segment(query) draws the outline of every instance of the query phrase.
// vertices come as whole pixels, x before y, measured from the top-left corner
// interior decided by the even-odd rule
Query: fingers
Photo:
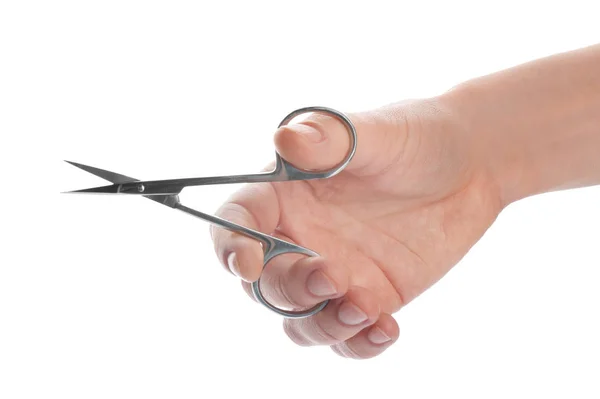
[[[268,184],[254,184],[237,192],[216,212],[217,216],[243,226],[263,232],[272,232],[276,227],[279,220],[279,205],[273,187]],[[211,233],[216,254],[223,266],[237,276],[247,281],[256,281],[260,276],[263,265],[263,251],[259,242],[238,233],[234,233],[219,227],[211,226]]]
[[[397,340],[399,335],[399,328],[392,316],[381,312],[380,299],[375,293],[363,287],[349,287],[348,268],[336,266],[325,258],[303,258],[292,262],[284,256],[277,257],[266,268],[261,279],[261,290],[268,301],[277,307],[289,309],[303,309],[311,307],[327,299],[332,300],[322,311],[311,317],[300,319],[284,319],[284,331],[293,342],[302,346],[329,345],[338,354],[345,357],[360,359],[370,358],[380,354]],[[243,286],[248,295],[254,299],[249,282],[243,282]]]
[[[335,117],[320,113],[313,113],[301,122],[281,127],[275,134],[275,143],[277,150],[282,157],[297,167],[306,170],[324,170],[332,168],[344,159],[350,148],[350,138],[349,133],[345,125]],[[356,153],[347,170],[356,172],[375,173],[383,168],[401,152],[407,133],[405,118],[401,111],[382,109],[374,111],[347,115],[355,126],[357,133],[357,148]]]
[[[260,288],[266,300],[277,307],[288,309],[307,309],[327,299],[342,297],[347,291],[349,278],[347,268],[337,267],[326,259],[318,257],[311,257],[297,256],[298,261],[290,262],[291,255],[283,255],[275,258],[268,264],[263,273],[260,283]]]
[[[339,355],[344,357],[356,359],[366,359],[374,357],[382,353],[394,343],[399,338],[399,328],[397,323],[391,315],[387,314],[381,314],[379,320],[373,325],[363,330],[359,333],[351,338],[345,341],[331,346],[332,350]]]
[[[377,297],[367,289],[359,287],[352,287],[343,298],[333,300],[322,311],[311,317],[300,319],[285,319],[284,324],[284,330],[293,342],[301,346],[324,345],[335,345],[343,341],[350,339],[367,327],[375,323],[380,317],[380,308]]]

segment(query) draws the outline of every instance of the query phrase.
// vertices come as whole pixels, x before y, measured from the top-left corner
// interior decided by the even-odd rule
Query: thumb
[[[309,171],[315,171],[331,169],[341,162],[345,157],[350,149],[350,133],[346,125],[335,117],[328,114],[314,112],[300,122],[283,126],[276,131],[274,139],[276,148],[281,157],[298,168]],[[354,157],[346,169],[358,175],[369,174],[375,174],[386,168],[397,156],[401,152],[406,135],[406,124],[403,112],[387,108],[358,113],[346,114],[355,127],[357,134],[357,149]]]

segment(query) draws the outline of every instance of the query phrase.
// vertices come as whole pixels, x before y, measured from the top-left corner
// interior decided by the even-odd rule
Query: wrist
[[[542,59],[463,83],[441,96],[452,109],[459,119],[467,141],[472,148],[472,156],[476,165],[498,189],[500,202],[504,208],[511,203],[526,197],[552,191],[600,184],[600,66],[600,45]]]
[[[455,87],[439,96],[438,100],[452,115],[461,145],[467,149],[466,154],[471,158],[469,162],[478,181],[483,181],[489,195],[493,195],[500,210],[512,203],[527,196],[530,191],[529,183],[526,150],[506,134],[506,121],[498,120],[502,116],[494,112],[493,104],[486,104],[486,99],[489,95],[490,88],[478,81],[469,81]]]

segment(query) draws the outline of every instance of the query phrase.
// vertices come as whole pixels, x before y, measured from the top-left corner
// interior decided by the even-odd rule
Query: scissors
[[[201,219],[221,228],[244,235],[260,242],[263,250],[264,257],[263,271],[269,261],[275,257],[283,254],[294,253],[310,256],[319,256],[312,250],[234,223],[216,216],[204,213],[181,204],[178,194],[186,187],[195,186],[240,183],[277,182],[304,180],[324,179],[332,177],[342,171],[349,163],[355,154],[357,145],[357,135],[354,125],[347,116],[340,112],[330,108],[318,106],[311,106],[294,110],[282,120],[278,127],[286,125],[294,118],[305,113],[317,112],[331,115],[344,124],[350,136],[350,147],[344,159],[338,164],[326,171],[306,171],[297,168],[285,160],[276,151],[276,159],[275,168],[269,172],[239,175],[204,177],[142,181],[123,175],[97,168],[73,162],[65,161],[73,165],[112,183],[109,185],[73,191],[67,193],[82,193],[140,195],[161,204],[183,212]],[[328,299],[306,310],[288,310],[277,307],[267,301],[260,290],[260,278],[251,284],[253,294],[257,301],[272,311],[287,318],[302,318],[312,316],[325,308],[329,301]]]

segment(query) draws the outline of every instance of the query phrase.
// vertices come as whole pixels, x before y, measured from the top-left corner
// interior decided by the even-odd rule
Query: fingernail
[[[313,295],[318,296],[331,296],[337,292],[336,288],[332,281],[320,270],[312,271],[307,280],[307,288]]]
[[[368,334],[368,338],[372,343],[377,344],[381,344],[389,341],[392,339],[379,327],[373,327]]]
[[[237,277],[241,277],[241,273],[239,267],[239,266],[235,252],[233,252],[228,256],[227,260],[228,266],[232,273],[236,275]]]
[[[356,325],[360,324],[368,319],[368,315],[355,305],[349,302],[344,302],[340,307],[338,311],[338,317],[341,322],[348,325]]]
[[[304,136],[311,141],[316,143],[321,142],[324,138],[324,136],[319,130],[312,127],[301,124],[300,124],[295,127],[296,132],[297,132]]]

